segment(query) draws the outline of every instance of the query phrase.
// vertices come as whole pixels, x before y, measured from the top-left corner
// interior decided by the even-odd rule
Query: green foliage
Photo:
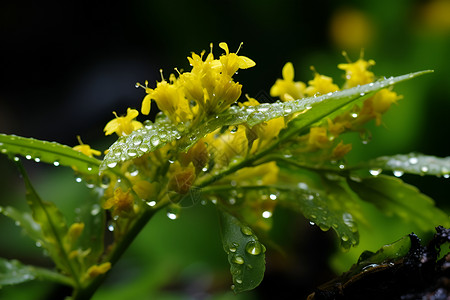
[[[118,259],[156,211],[164,207],[169,207],[169,217],[175,219],[180,208],[192,199],[192,205],[209,201],[217,206],[223,246],[228,256],[235,293],[251,290],[261,283],[265,270],[265,247],[260,240],[267,239],[271,224],[270,218],[276,205],[284,206],[301,214],[313,224],[325,231],[331,228],[336,232],[342,248],[347,250],[359,243],[358,223],[365,222],[365,217],[360,207],[362,201],[370,202],[386,215],[398,215],[406,221],[415,223],[425,231],[436,225],[450,225],[447,215],[435,207],[432,200],[398,178],[378,175],[383,170],[406,173],[448,176],[448,160],[420,155],[383,157],[355,166],[347,166],[342,159],[348,148],[342,150],[342,156],[331,151],[338,148],[335,138],[321,135],[326,125],[356,109],[381,90],[398,83],[431,72],[424,71],[386,79],[322,95],[290,101],[248,106],[232,106],[217,115],[205,113],[205,119],[197,122],[175,122],[177,116],[159,114],[154,122],[146,121],[142,127],[126,135],[121,127],[120,138],[110,147],[102,162],[63,145],[14,136],[0,135],[0,150],[16,162],[25,182],[27,202],[32,214],[4,206],[0,211],[22,226],[28,235],[47,250],[62,275],[23,265],[17,262],[1,261],[3,268],[0,284],[14,284],[40,277],[75,286],[74,299],[81,299],[92,295],[104,279],[104,275]],[[42,162],[70,167],[98,193],[98,201],[79,206],[80,217],[70,228],[56,205],[42,200],[33,187],[17,155]],[[385,248],[380,256],[402,253],[405,244],[401,243]],[[112,127],[132,124],[130,118],[118,116]],[[106,230],[113,231],[110,235],[112,241],[105,243]],[[370,170],[376,176],[366,177],[359,174]],[[361,123],[351,129],[359,132]],[[245,155],[240,155],[238,148],[245,149]],[[312,128],[319,129],[319,133],[313,134]],[[380,116],[367,114],[372,119]],[[346,129],[353,125],[348,120]]]
[[[258,239],[250,227],[243,224],[236,218],[224,211],[219,211],[223,247],[228,256],[228,260],[230,264],[230,269],[233,279],[234,284],[232,288],[236,293],[253,289],[259,285],[262,280],[265,269],[265,254],[266,248]]]
[[[94,158],[85,155],[78,151],[76,151],[71,147],[54,142],[50,142],[10,135],[0,134],[0,152],[9,156],[12,157],[16,155],[20,155],[30,160],[32,159],[37,162],[43,162],[55,165],[56,166],[64,166],[75,167],[80,172],[84,174],[97,174],[100,161]]]
[[[373,203],[379,209],[388,215],[396,214],[407,221],[416,223],[421,229],[426,230],[433,226],[441,225],[446,226],[450,226],[450,221],[447,214],[435,207],[432,199],[421,193],[413,186],[407,184],[397,178],[381,175],[374,177],[362,178],[356,181],[352,180],[348,180],[349,186],[358,194],[361,199]]]
[[[4,285],[12,285],[21,283],[33,280],[37,277],[32,267],[23,265],[19,261],[15,260],[7,260],[0,257],[0,288]]]
[[[378,172],[385,170],[394,172],[394,175],[398,177],[404,174],[427,175],[442,176],[445,178],[449,178],[450,174],[450,157],[443,158],[415,153],[408,154],[402,154],[390,156],[384,156],[374,159],[362,165],[366,168],[369,168]]]

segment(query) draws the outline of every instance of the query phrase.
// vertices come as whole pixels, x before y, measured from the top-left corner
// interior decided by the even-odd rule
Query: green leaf
[[[24,156],[25,158],[39,162],[44,162],[52,164],[56,166],[63,165],[63,166],[74,167],[80,172],[84,174],[98,174],[98,168],[100,164],[100,161],[94,158],[87,156],[80,152],[75,150],[70,147],[54,142],[50,142],[10,135],[0,134],[0,152],[11,157],[18,155]]]
[[[442,176],[446,178],[450,178],[450,157],[442,158],[415,153],[408,154],[401,154],[390,156],[383,156],[370,161],[357,168],[366,167],[370,169],[385,170],[394,172],[394,175],[398,177],[403,175],[404,173],[420,175],[429,175]]]
[[[16,260],[8,260],[0,257],[0,287],[4,285],[12,285],[21,283],[33,280],[36,278],[36,275],[33,268],[22,264]]]
[[[16,224],[22,227],[28,236],[38,243],[43,243],[43,237],[41,229],[39,224],[34,221],[30,213],[21,211],[12,207],[0,207],[0,211],[3,215],[8,217],[15,221]]]
[[[78,239],[76,245],[79,248],[84,250],[91,249],[88,255],[85,259],[84,263],[88,266],[95,264],[99,261],[100,256],[104,253],[104,238],[105,230],[104,226],[106,217],[105,210],[101,207],[99,203],[88,203],[92,201],[87,201],[80,209],[80,221],[85,225],[83,231],[81,235]]]
[[[376,264],[377,265],[392,262],[405,256],[409,251],[411,247],[411,239],[409,235],[408,235],[393,243],[383,246],[375,253],[368,251],[364,251],[360,256],[357,264],[359,268],[358,273],[364,268],[370,265]]]
[[[397,215],[405,220],[415,223],[424,231],[431,230],[437,225],[448,226],[450,225],[449,219],[446,213],[435,207],[432,199],[422,193],[415,187],[407,184],[397,178],[389,176],[380,175],[366,178],[361,178],[356,181],[349,179],[348,183],[352,190],[357,193],[361,199],[372,203],[385,214],[390,215]]]
[[[333,228],[340,240],[341,245],[344,249],[348,249],[352,246],[358,245],[359,240],[359,233],[352,213],[345,209],[345,206],[342,202],[339,206],[339,200],[349,201],[336,192],[327,195],[324,191],[313,190],[306,186],[301,185],[297,188],[287,189],[280,190],[280,195],[279,200],[281,200],[280,204],[284,204],[295,210],[300,212],[310,221],[312,225],[316,225],[324,231]],[[343,194],[343,189],[338,192]]]
[[[66,285],[70,286],[74,286],[74,283],[72,279],[68,277],[46,269],[34,266],[24,265],[20,262],[16,260],[8,260],[0,257],[0,288],[4,285],[11,285],[18,284],[36,279],[43,279],[52,281],[60,283]]]
[[[36,192],[31,183],[24,168],[20,162],[16,163],[23,177],[26,189],[26,196],[27,202],[32,212],[32,216],[35,222],[40,225],[42,233],[44,245],[47,249],[50,255],[60,269],[70,274],[74,274],[63,245],[63,238],[67,233],[68,229],[64,218],[60,210],[52,203],[43,201]]]
[[[111,146],[100,167],[101,172],[109,167],[114,168],[118,163],[136,158],[160,148],[168,143],[179,140],[179,151],[185,151],[203,137],[221,127],[243,124],[247,124],[251,127],[269,120],[298,113],[302,113],[289,123],[288,128],[282,132],[280,138],[286,139],[341,108],[356,100],[367,97],[379,90],[400,82],[431,72],[432,71],[423,71],[400,76],[394,77],[368,84],[316,97],[312,97],[286,102],[265,103],[257,106],[242,107],[232,106],[226,111],[213,118],[206,121],[195,128],[188,129],[188,124],[173,125],[166,117],[161,117],[152,124],[148,124],[127,136],[122,136]]]
[[[263,278],[265,269],[265,246],[259,242],[257,237],[249,227],[241,223],[238,219],[224,211],[219,210],[219,216],[221,228],[222,243],[225,251],[228,255],[228,260],[230,264],[230,270],[233,278],[234,288],[234,292],[237,293],[253,289],[259,285]]]

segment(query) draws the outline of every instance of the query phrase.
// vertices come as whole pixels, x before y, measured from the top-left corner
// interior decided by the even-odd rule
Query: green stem
[[[109,261],[113,266],[127,249],[151,218],[158,210],[147,209],[134,223],[130,228],[130,229],[124,237],[124,238],[117,243],[112,252],[108,256],[104,261]],[[73,299],[74,300],[90,299],[103,282],[105,279],[108,273],[100,275],[94,279],[86,286],[82,288],[74,290]]]
[[[47,280],[59,283],[65,285],[73,287],[76,286],[75,282],[72,278],[53,271],[49,270],[45,268],[35,267],[33,267],[33,271],[39,279]]]
[[[62,257],[66,264],[72,277],[73,277],[75,283],[75,287],[80,287],[79,275],[78,273],[72,264],[65,249],[63,244],[62,239],[59,235],[51,215],[49,213],[46,209],[41,199],[37,194],[37,193],[34,189],[28,176],[25,169],[20,161],[16,161],[16,164],[19,170],[23,177],[27,190],[34,195],[36,195],[36,201],[42,209],[45,214],[47,220],[55,239],[58,246],[61,252]]]

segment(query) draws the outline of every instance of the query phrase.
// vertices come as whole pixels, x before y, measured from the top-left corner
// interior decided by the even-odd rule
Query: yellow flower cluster
[[[171,74],[168,83],[163,77],[154,90],[145,85],[145,89],[147,94],[142,103],[141,112],[146,115],[150,112],[151,99],[155,101],[159,109],[165,113],[174,123],[187,122],[217,114],[227,109],[230,105],[238,100],[241,94],[242,85],[233,81],[232,76],[240,69],[246,69],[254,66],[256,62],[244,56],[238,56],[237,53],[230,53],[226,43],[220,43],[219,47],[225,51],[225,54],[220,56],[219,59],[215,59],[213,54],[211,44],[211,51],[204,60],[205,50],[199,55],[193,52],[192,57],[188,57],[188,60],[193,69],[189,72],[179,73],[179,78]]]
[[[351,144],[345,144],[341,141],[337,143],[336,138],[342,133],[346,131],[362,131],[361,126],[374,118],[377,125],[381,125],[381,117],[390,107],[392,103],[396,103],[401,97],[394,92],[388,89],[383,89],[365,101],[361,107],[356,106],[350,111],[336,117],[332,120],[328,119],[326,124],[311,128],[309,134],[300,138],[304,146],[300,146],[301,152],[309,152],[320,151],[325,153],[321,158],[328,156],[329,159],[338,160],[344,157],[351,149]],[[339,87],[333,83],[332,78],[320,74],[316,72],[313,80],[308,81],[308,85],[299,81],[294,81],[294,71],[292,63],[288,62],[282,69],[282,79],[278,79],[270,91],[271,96],[278,97],[283,101],[290,101],[302,98],[306,96],[315,96],[325,94],[339,90]],[[339,64],[338,68],[345,71],[345,82],[343,86],[344,89],[350,88],[370,83],[375,80],[375,74],[368,69],[376,63],[372,60],[364,60],[362,55],[357,61],[352,62],[347,58],[348,62],[343,64]]]

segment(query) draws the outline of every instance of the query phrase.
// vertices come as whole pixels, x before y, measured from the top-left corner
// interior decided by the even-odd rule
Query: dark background
[[[365,57],[375,59],[377,63],[373,68],[374,74],[390,76],[426,69],[435,69],[433,74],[400,85],[396,90],[406,97],[383,118],[384,126],[371,127],[374,139],[368,147],[354,146],[353,159],[366,159],[377,156],[416,151],[439,156],[449,156],[448,119],[450,108],[450,1],[292,1],[150,1],[136,0],[118,2],[100,1],[62,1],[58,3],[3,1],[0,5],[0,73],[0,132],[54,141],[73,146],[77,144],[76,136],[80,134],[84,142],[104,150],[114,141],[115,137],[104,137],[101,130],[112,117],[112,110],[123,115],[129,106],[139,109],[144,91],[133,86],[148,79],[152,87],[160,78],[159,69],[163,69],[166,77],[176,68],[188,68],[187,56],[193,51],[199,53],[213,42],[216,56],[221,53],[217,43],[225,41],[234,52],[243,41],[240,53],[256,61],[256,67],[238,72],[237,80],[244,85],[243,92],[255,97],[264,95],[281,75],[281,69],[288,60],[294,63],[297,80],[307,81],[312,78],[311,65],[319,72],[333,76],[339,84],[343,82],[342,73],[335,66],[345,61],[340,52],[346,49],[352,60],[358,59],[361,47],[365,49]],[[328,266],[328,258],[335,249],[334,234],[303,226],[308,222],[291,217],[293,230],[284,237],[292,255],[284,258],[274,255],[268,258],[268,271],[261,287],[252,293],[244,295],[241,299],[260,299],[273,293],[307,295],[313,287],[331,278],[333,274]],[[214,226],[211,232],[203,227],[216,222],[208,215],[212,209],[203,208],[186,213],[186,226],[196,226],[198,243],[216,243],[203,255],[211,255],[205,260],[216,267],[202,265],[184,269],[196,255],[180,255],[181,250],[171,253],[164,244],[159,252],[143,241],[130,250],[134,257],[148,257],[146,246],[171,260],[176,256],[180,260],[170,272],[163,268],[165,260],[161,260],[160,282],[137,296],[177,299],[210,298],[210,294],[190,291],[198,274],[216,274],[216,269],[225,270],[223,281],[229,286],[225,255],[220,252],[220,244]],[[1,156],[0,161],[2,197],[0,203],[15,203],[14,197],[21,199],[20,182],[11,163]],[[404,179],[417,185],[421,190],[435,199],[441,207],[447,207],[449,180],[411,176]],[[54,169],[32,166],[31,172],[44,195],[71,190],[74,181],[59,183],[59,175],[50,175]],[[155,273],[138,271],[139,261],[128,257],[112,278],[120,282],[127,277],[148,279],[139,281],[142,286],[154,281]],[[19,253],[22,260],[35,262],[36,251],[26,245],[1,242],[0,251],[6,257]],[[162,233],[152,231],[147,234],[155,238],[173,234],[181,241],[172,248],[184,247],[179,228],[161,218],[158,224],[164,228]],[[0,238],[25,239],[0,216]],[[28,289],[38,291],[44,300],[55,287],[29,284]],[[204,290],[217,290],[224,300],[227,296],[222,284],[213,282]],[[18,289],[8,288],[0,292],[15,299],[22,297]],[[203,226],[191,224],[189,213],[203,222]],[[95,299],[112,296],[106,287]],[[335,32],[340,29],[353,42],[347,42]],[[148,258],[148,269],[155,269],[156,262]],[[364,21],[352,23],[351,16],[357,15]],[[363,38],[359,38],[355,28],[362,28]],[[433,10],[434,4],[443,2],[443,6]],[[397,233],[402,235],[410,233],[408,228]],[[74,194],[84,193],[79,186]],[[392,242],[389,235],[384,243]],[[27,251],[16,251],[21,246]],[[191,252],[199,254],[195,247]]]

